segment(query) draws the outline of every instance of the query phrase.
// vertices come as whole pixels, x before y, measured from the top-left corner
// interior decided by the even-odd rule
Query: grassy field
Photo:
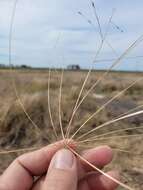
[[[50,120],[48,108],[48,70],[22,70],[10,72],[9,70],[0,70],[0,116],[1,120],[0,127],[0,144],[1,150],[12,150],[22,148],[40,147],[55,141],[54,132]],[[111,146],[115,154],[113,162],[108,168],[114,168],[122,172],[123,181],[136,189],[141,189],[143,186],[143,136],[143,128],[134,129],[134,128],[143,126],[143,114],[134,117],[125,119],[106,126],[84,137],[82,140],[90,139],[95,136],[111,132],[117,130],[123,129],[122,131],[113,133],[112,135],[103,136],[95,141],[82,144],[82,146],[87,146],[92,147],[105,144]],[[99,83],[92,90],[78,109],[71,125],[71,135],[95,112],[110,100],[114,96],[126,88],[139,78],[143,77],[143,73],[132,73],[112,72]],[[143,105],[143,91],[142,80],[119,96],[102,110],[83,127],[75,137],[75,139],[80,136],[108,121],[116,118],[126,113],[131,113],[130,110],[134,110],[138,106]],[[61,112],[63,128],[65,133],[76,101],[87,72],[77,71],[78,72],[69,71],[65,71],[63,78],[61,106]],[[51,71],[50,90],[50,104],[52,116],[59,138],[61,138],[61,135],[59,121],[59,91],[61,76],[61,71]],[[88,80],[80,99],[81,100],[88,91],[103,74],[103,71],[97,72],[93,71]],[[7,166],[19,153],[9,153],[0,156],[1,173]],[[13,81],[15,81],[15,85],[19,98],[24,106],[24,108],[41,132],[37,134],[35,128],[28,119],[20,105],[14,91]],[[143,109],[141,108],[134,111]]]

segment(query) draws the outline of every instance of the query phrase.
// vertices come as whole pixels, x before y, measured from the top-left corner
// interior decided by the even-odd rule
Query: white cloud
[[[98,46],[99,46],[100,38],[97,29],[95,30],[81,17],[76,12],[81,11],[96,24],[96,21],[88,0],[71,0],[73,1],[65,0],[19,0],[17,5],[16,16],[14,23],[13,48],[14,60],[14,64],[29,64],[39,66],[44,66],[49,64],[57,65],[57,60],[65,58],[65,64],[69,64],[69,62],[78,63],[87,67],[91,61]],[[140,1],[132,2],[128,0],[123,2],[110,0],[97,0],[96,3],[103,29],[105,30],[107,21],[112,12],[112,8],[116,8],[117,10],[113,19],[114,23],[123,29],[125,33],[121,33],[112,26],[109,33],[108,40],[119,54],[129,46],[143,31],[143,25],[142,20],[143,16],[142,7],[143,3]],[[8,38],[11,15],[14,0],[0,0],[0,54],[8,54]],[[114,57],[112,50],[105,44],[102,54],[103,58],[109,58]],[[142,46],[140,44],[138,51],[140,54],[142,51]],[[6,60],[0,55],[1,62]],[[134,55],[138,54],[136,50]]]

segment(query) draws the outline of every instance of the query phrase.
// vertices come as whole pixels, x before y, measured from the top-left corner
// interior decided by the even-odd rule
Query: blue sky
[[[70,64],[78,64],[83,68],[89,68],[93,63],[94,58],[101,41],[99,33],[99,29],[89,0],[19,0],[17,6],[12,43],[12,60],[15,65],[25,64],[37,67],[65,67]],[[108,21],[112,13],[112,9],[116,9],[112,21],[114,24],[110,24],[110,28],[108,33],[107,40],[113,48],[115,52],[105,43],[101,53],[98,58],[99,60],[106,59],[114,59],[121,55],[143,32],[143,1],[139,0],[133,1],[128,0],[124,1],[106,0],[96,0],[95,3],[100,20],[103,34],[105,33]],[[14,0],[0,0],[0,63],[8,64],[8,45],[10,21]],[[134,59],[126,59],[115,69],[132,70],[143,70],[143,58],[138,58]],[[143,41],[135,49],[131,51],[128,57],[141,56],[143,55]],[[93,65],[96,68],[107,68],[112,62],[100,62]],[[82,17],[78,13],[80,10],[87,18],[91,20],[95,27],[93,27]],[[120,26],[120,30],[118,30],[114,25]],[[123,30],[123,32],[119,31]]]

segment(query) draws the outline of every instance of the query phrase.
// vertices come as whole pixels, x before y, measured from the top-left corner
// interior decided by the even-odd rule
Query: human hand
[[[37,151],[25,154],[17,158],[7,169],[0,178],[0,190],[61,190],[114,190],[117,186],[117,184],[103,175],[96,172],[89,166],[74,156],[75,155],[68,150],[64,149],[64,145],[63,141],[48,146],[41,149]],[[91,163],[99,168],[102,168],[111,161],[113,156],[112,151],[108,146],[98,147],[98,148],[85,151],[82,154],[83,157]],[[114,178],[117,179],[119,178],[116,172],[111,171],[107,173]]]

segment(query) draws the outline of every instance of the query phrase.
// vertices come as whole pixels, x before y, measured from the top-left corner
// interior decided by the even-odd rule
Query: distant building
[[[67,68],[69,70],[80,70],[80,66],[78,65],[68,65]]]
[[[30,69],[30,66],[25,65],[21,65],[20,68],[25,69]]]
[[[0,68],[5,68],[6,66],[7,65],[1,64],[0,63]]]

